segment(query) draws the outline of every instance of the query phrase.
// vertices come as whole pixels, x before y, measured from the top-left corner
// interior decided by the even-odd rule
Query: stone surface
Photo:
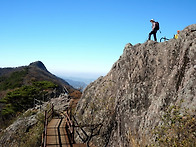
[[[60,114],[62,112],[63,112],[68,109],[69,104],[70,100],[69,96],[68,98],[68,95],[65,94],[61,94],[58,98],[54,98],[50,100],[50,104],[51,102],[54,106],[55,113],[56,112]]]
[[[27,117],[22,117],[16,120],[14,123],[4,130],[3,130],[2,134],[3,134],[0,138],[0,146],[7,147],[11,147],[9,146],[16,147],[20,146],[20,141],[22,137],[21,134],[24,135],[26,131],[27,133],[28,131],[28,129],[35,125],[38,121],[36,117],[36,115],[32,115]]]
[[[83,93],[82,97],[77,106],[76,118],[80,124],[90,124],[103,123],[100,135],[94,137],[93,141],[96,146],[131,146],[130,141],[132,135],[137,137],[135,138],[141,141],[143,137],[149,143],[152,138],[150,135],[154,127],[160,123],[160,116],[164,114],[165,109],[172,104],[176,104],[183,100],[182,106],[191,109],[196,109],[196,30],[196,23],[187,27],[182,31],[181,31],[177,40],[173,39],[160,43],[152,41],[148,41],[142,44],[131,45],[130,43],[125,46],[123,54],[113,66],[109,73],[105,77],[101,77],[89,85],[87,87]],[[88,132],[88,128],[84,129]]]

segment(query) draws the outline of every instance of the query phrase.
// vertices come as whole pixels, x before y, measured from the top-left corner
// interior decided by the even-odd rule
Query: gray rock
[[[37,121],[36,115],[32,115],[28,117],[22,117],[18,119],[11,125],[2,132],[3,134],[3,135],[0,139],[0,146],[2,145],[4,147],[8,147],[13,146],[11,147],[16,147],[20,146],[20,141],[17,140],[19,139],[23,136],[20,135],[23,134],[28,131],[28,129],[36,124],[38,120]]]
[[[65,94],[61,94],[58,98],[51,99],[50,104],[51,102],[54,106],[54,110],[58,113],[64,112],[64,111],[68,109],[69,104],[70,100],[68,97],[69,96]]]
[[[196,23],[187,27],[182,31],[180,32],[178,40],[172,39],[166,42],[159,43],[152,41],[148,41],[142,44],[133,45],[127,44],[122,55],[105,77],[101,77],[86,88],[78,104],[76,114],[76,118],[80,124],[94,124],[103,122],[103,127],[99,135],[93,138],[93,143],[97,146],[131,146],[130,140],[132,136],[136,136],[135,140],[143,140],[140,138],[145,137],[146,143],[148,143],[153,139],[151,135],[152,129],[160,123],[160,118],[164,113],[166,108],[173,104],[176,104],[183,100],[182,106],[191,109],[196,109],[196,68],[195,70],[196,62]]]

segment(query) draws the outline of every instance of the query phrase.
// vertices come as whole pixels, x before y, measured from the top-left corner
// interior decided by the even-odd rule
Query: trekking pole
[[[169,39],[165,37],[162,37],[160,40],[161,43],[162,39],[165,41],[168,41]]]

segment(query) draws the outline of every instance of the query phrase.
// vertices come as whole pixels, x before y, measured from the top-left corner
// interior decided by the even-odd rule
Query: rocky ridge
[[[171,39],[168,41],[160,43],[152,41],[148,41],[142,44],[133,45],[129,43],[125,46],[122,56],[120,56],[119,60],[115,63],[110,71],[105,77],[101,77],[94,82],[87,86],[77,106],[76,115],[77,121],[81,124],[90,124],[103,123],[103,126],[99,135],[93,138],[93,143],[97,146],[131,146],[130,135],[136,136],[136,140],[140,140],[144,137],[148,144],[153,139],[150,134],[155,127],[156,126],[161,123],[160,118],[165,112],[170,105],[175,105],[181,103],[183,108],[196,109],[196,30],[196,24],[192,24],[181,31],[178,39]],[[88,128],[84,129],[88,132]],[[77,141],[80,141],[79,136]]]
[[[65,91],[64,89],[66,88],[70,93],[74,91],[75,90],[69,83],[62,79],[54,75],[48,71],[44,64],[40,61],[30,63],[28,66],[23,66],[12,68],[0,68],[0,99],[1,99],[5,96],[7,92],[16,88],[26,85],[32,85],[33,82],[38,81],[49,81],[58,85],[58,88],[57,88],[50,92],[52,94],[48,94],[48,99],[59,96],[59,95]],[[23,71],[23,75],[22,75],[18,73],[22,73]],[[8,86],[11,85],[10,87]]]

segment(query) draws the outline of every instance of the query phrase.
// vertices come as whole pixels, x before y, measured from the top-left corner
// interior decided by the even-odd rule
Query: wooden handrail
[[[70,131],[73,131],[70,129],[73,125],[73,123],[67,113],[68,112],[65,112],[66,120],[66,122],[69,127]]]
[[[89,137],[90,139],[94,136],[98,134],[99,134],[101,127],[103,126],[102,123],[98,124],[84,125],[80,125],[76,120],[74,116],[72,116],[69,110],[70,110],[70,107],[67,111],[60,113],[64,115],[65,123],[65,127],[69,141],[69,143],[70,147],[73,147],[73,144],[75,144],[74,136],[75,130],[77,134],[78,132],[79,131],[73,129],[76,128],[80,128],[82,132],[87,138],[88,139],[82,139],[80,135],[78,134],[81,139],[88,143],[90,142],[87,142]],[[53,117],[54,112],[54,108],[53,104],[52,104],[50,109],[45,111],[45,119],[44,128],[42,136],[42,142],[41,147],[46,147],[47,145],[47,127],[51,117]],[[92,131],[92,133],[90,136],[84,131],[86,130],[82,129],[86,127],[90,127]],[[61,137],[60,134],[60,128],[59,128],[61,124],[63,118],[61,118],[61,121],[58,126],[58,136]],[[61,138],[59,138],[60,147],[61,146],[62,146],[61,142]],[[94,130],[97,129],[98,127],[98,131],[93,134]],[[76,122],[76,126],[75,124]]]
[[[52,103],[50,110],[49,108],[48,112],[46,109],[45,113],[45,117],[44,128],[42,136],[42,142],[41,146],[44,147],[46,147],[47,139],[47,128],[49,120],[49,119],[52,115],[53,118],[54,111],[54,107]]]
[[[74,124],[72,120],[68,114],[68,111],[67,111],[63,113],[65,117],[65,126],[67,130],[69,141],[70,146],[73,146],[74,142],[75,144],[74,135]]]
[[[75,121],[76,125],[74,125],[75,128],[79,128],[81,132],[82,134],[83,132],[83,136],[85,136],[84,138],[81,136],[78,130],[76,130],[76,132],[81,140],[82,140],[84,144],[85,142],[87,146],[89,146],[90,141],[94,136],[99,135],[100,131],[103,126],[103,123],[104,119],[101,123],[97,124],[83,125],[79,124],[74,116],[72,116],[73,120],[74,123]],[[90,134],[86,134],[88,133],[82,128],[90,128]],[[97,130],[96,131],[96,132],[93,131]]]

